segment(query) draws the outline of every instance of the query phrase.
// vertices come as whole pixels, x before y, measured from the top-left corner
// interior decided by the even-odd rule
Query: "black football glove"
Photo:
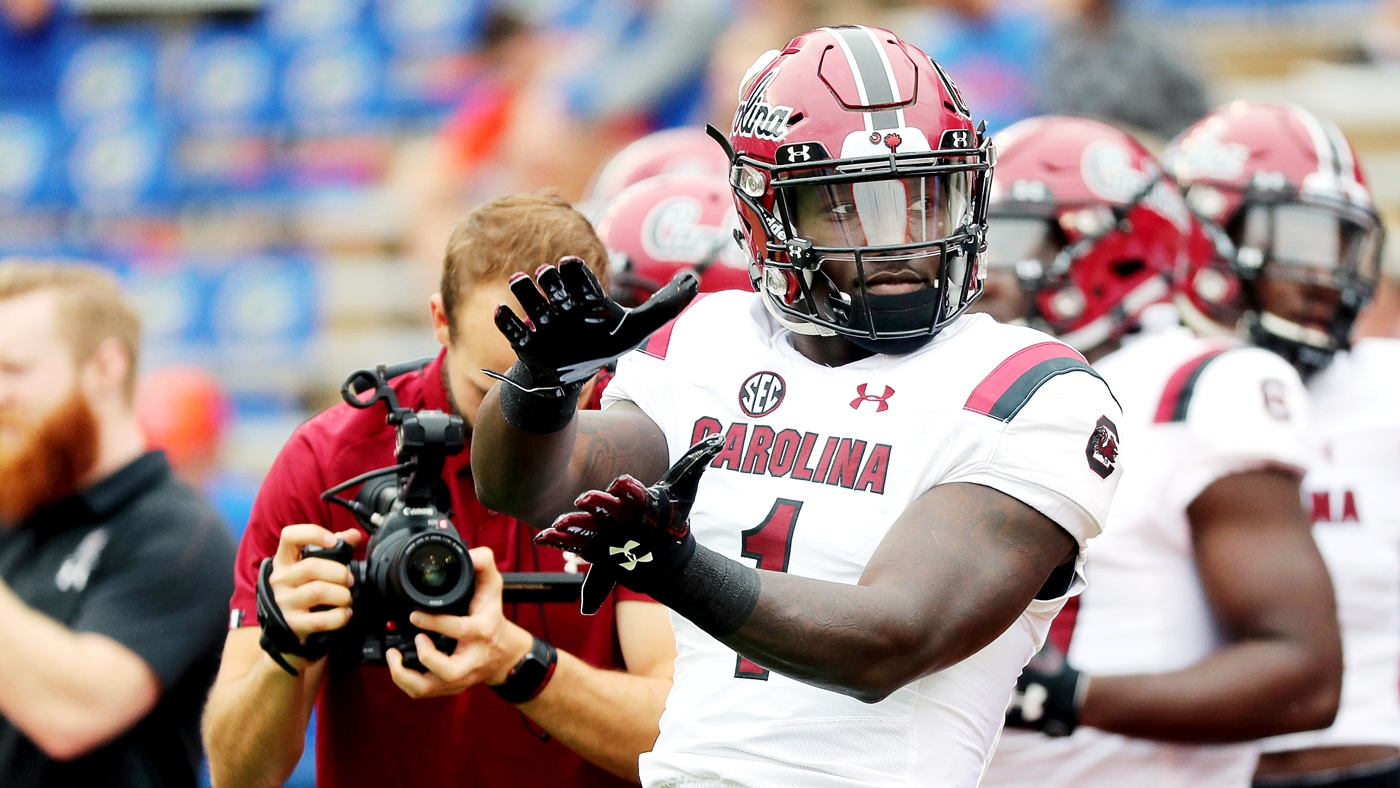
[[[581,609],[586,615],[594,614],[617,582],[640,593],[653,593],[680,574],[695,552],[696,544],[687,522],[703,471],[723,447],[723,437],[715,434],[692,446],[653,487],[646,487],[629,475],[620,476],[604,491],[586,491],[574,503],[582,511],[561,515],[551,527],[540,532],[534,540],[539,544],[579,554],[591,564],[582,592]]]
[[[1006,714],[1006,727],[1034,730],[1053,737],[1069,736],[1078,725],[1079,715],[1090,678],[1069,665],[1063,653],[1048,642],[1029,662],[1017,680],[1016,687]]]
[[[507,337],[521,362],[528,370],[534,387],[560,387],[583,383],[620,356],[642,345],[650,335],[680,314],[698,292],[698,280],[692,272],[682,272],[639,307],[628,309],[611,300],[585,262],[576,257],[563,257],[556,266],[542,266],[533,281],[523,273],[512,276],[510,288],[532,325],[528,325],[503,304],[497,309],[494,320],[499,330]]]

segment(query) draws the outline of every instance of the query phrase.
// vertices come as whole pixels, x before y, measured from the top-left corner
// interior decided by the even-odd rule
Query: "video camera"
[[[387,649],[400,649],[406,666],[423,673],[413,638],[422,631],[410,623],[409,616],[415,609],[436,614],[467,615],[475,588],[475,576],[467,545],[452,523],[451,493],[441,476],[448,457],[462,452],[468,435],[462,417],[435,410],[416,411],[401,407],[389,379],[426,366],[426,361],[354,372],[340,390],[347,405],[364,410],[382,402],[388,411],[387,423],[396,427],[395,464],[354,477],[322,493],[322,499],[350,510],[370,535],[363,561],[352,560],[353,548],[342,540],[333,548],[306,547],[301,555],[328,559],[346,565],[353,574],[352,622],[342,630],[310,636],[324,639],[331,652],[372,664],[384,664]],[[583,573],[504,573],[504,603],[577,601],[584,577]],[[451,654],[457,641],[439,633],[426,632],[438,650]],[[339,494],[359,485],[354,499],[340,498]]]

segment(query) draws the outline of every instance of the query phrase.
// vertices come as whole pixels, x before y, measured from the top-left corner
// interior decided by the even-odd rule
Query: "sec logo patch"
[[[765,371],[752,375],[742,384],[739,394],[739,404],[742,411],[750,417],[760,417],[770,414],[779,407],[785,395],[786,385],[782,377],[774,373]]]

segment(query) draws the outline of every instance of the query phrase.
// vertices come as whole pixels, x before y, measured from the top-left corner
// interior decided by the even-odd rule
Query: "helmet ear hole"
[[[1111,269],[1116,276],[1123,279],[1129,278],[1141,272],[1146,267],[1144,262],[1140,260],[1125,260],[1113,263]]]

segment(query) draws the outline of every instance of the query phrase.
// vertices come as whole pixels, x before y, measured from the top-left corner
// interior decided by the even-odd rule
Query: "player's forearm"
[[[1242,641],[1221,650],[1187,669],[1161,674],[1092,677],[1080,716],[1082,724],[1123,735],[1154,740],[1193,743],[1221,743],[1245,741],[1328,726],[1335,716],[1341,685],[1329,672],[1325,663],[1306,644],[1283,639]]]
[[[80,756],[128,728],[154,705],[160,691],[154,677],[139,657],[114,641],[98,635],[76,633],[28,607],[5,586],[0,584],[0,701],[0,713],[53,758],[64,759]]]
[[[514,516],[538,527],[546,526],[559,512],[567,511],[572,502],[573,490],[571,461],[577,428],[577,416],[560,431],[543,434],[520,431],[507,424],[500,408],[499,384],[486,394],[478,413],[472,436],[472,473],[478,498],[490,509]]]
[[[324,663],[304,666],[300,658],[288,657],[300,669],[301,677],[292,677],[260,652],[245,676],[228,682],[218,681],[207,703],[203,724],[203,735],[213,785],[217,788],[262,788],[282,785],[293,770],[302,753],[305,734],[316,693],[324,674]]]
[[[473,432],[472,467],[477,496],[486,507],[518,518],[536,527],[547,527],[558,515],[573,510],[575,497],[587,490],[604,487],[619,475],[629,474],[648,484],[657,480],[670,464],[666,442],[659,428],[632,403],[619,403],[605,411],[581,411],[561,430],[546,435],[517,430],[506,423],[499,404],[500,384],[484,398]]]
[[[943,666],[946,650],[914,599],[898,591],[813,580],[774,572],[760,572],[762,591],[751,615],[735,633],[719,638],[722,642],[760,665],[800,681],[875,703],[904,685]]]
[[[561,650],[555,675],[539,697],[520,706],[521,710],[563,744],[589,761],[623,778],[638,781],[638,756],[651,750],[659,733],[659,721],[672,682],[669,678],[632,675],[625,672],[598,670]]]

